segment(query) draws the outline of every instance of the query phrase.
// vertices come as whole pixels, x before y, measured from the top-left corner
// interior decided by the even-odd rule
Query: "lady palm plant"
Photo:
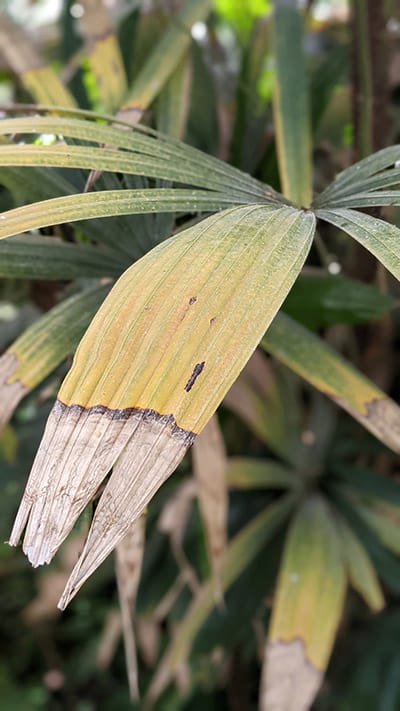
[[[177,24],[170,27],[126,95],[117,117],[64,108],[34,108],[39,115],[5,119],[0,122],[2,182],[11,189],[22,185],[31,202],[0,215],[0,275],[95,279],[96,283],[63,301],[28,329],[0,358],[1,424],[5,424],[21,399],[78,346],[70,369],[51,412],[10,537],[10,545],[17,545],[25,529],[23,548],[33,566],[49,563],[98,489],[104,486],[81,554],[58,605],[63,609],[112,549],[122,550],[155,493],[175,469],[212,417],[258,345],[342,407],[392,450],[400,454],[400,409],[388,396],[311,332],[280,311],[310,252],[319,220],[339,228],[370,251],[395,278],[400,279],[400,229],[359,209],[400,203],[399,146],[383,149],[341,172],[324,191],[312,197],[310,120],[302,46],[302,22],[294,4],[276,2],[273,33],[276,80],[274,107],[277,129],[277,149],[283,194],[247,174],[168,135],[123,118],[128,110],[138,119],[176,69],[188,44],[174,42]],[[349,508],[390,548],[398,553],[398,533],[392,519],[399,509],[388,502],[388,493],[364,496],[352,482],[332,480],[321,488],[306,472],[313,468],[298,431],[289,431],[284,414],[275,408],[265,419],[250,408],[250,424],[282,461],[228,460],[223,467],[228,482],[289,490],[226,544],[222,534],[217,570],[221,595],[290,516],[274,603],[261,686],[261,709],[287,709],[297,698],[297,708],[308,708],[320,685],[339,623],[348,582],[360,591],[372,609],[379,610],[384,602],[374,568],[346,512]],[[194,597],[175,640],[166,652],[148,693],[154,702],[190,649],[195,634],[215,603],[215,584],[210,580]],[[59,224],[74,224],[77,236],[72,244],[36,232]],[[180,20],[191,23],[207,14],[208,4],[191,1],[182,8]],[[90,171],[85,190],[50,167]],[[168,215],[179,215],[179,228],[166,240],[172,226]],[[159,59],[171,45],[176,48],[164,65]],[[43,134],[55,137],[47,146],[40,139]],[[33,135],[40,138],[31,143],[18,140]],[[260,395],[251,388],[250,401]],[[213,524],[209,524],[212,551]]]

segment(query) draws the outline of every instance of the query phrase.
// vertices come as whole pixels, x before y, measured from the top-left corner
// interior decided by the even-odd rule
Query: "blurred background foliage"
[[[260,352],[257,375],[246,369],[220,409],[219,418],[228,458],[229,511],[228,524],[229,541],[271,503],[280,503],[299,478],[328,499],[356,533],[380,578],[386,606],[377,616],[368,608],[358,593],[377,611],[384,604],[378,582],[348,594],[327,675],[313,707],[319,711],[396,711],[400,706],[400,564],[397,558],[400,548],[400,465],[395,455],[298,377]],[[262,539],[250,536],[228,561],[230,581],[223,604],[215,606],[212,588],[189,620],[192,601],[210,575],[206,538],[197,500],[190,488],[192,463],[187,458],[154,499],[147,514],[145,555],[137,602],[136,629],[141,690],[147,691],[156,667],[172,640],[188,637],[188,650],[174,672],[174,683],[156,703],[156,708],[171,711],[182,709],[256,709],[262,652],[284,540],[285,515],[266,526]],[[50,568],[33,572],[19,550],[0,547],[0,636],[0,703],[2,710],[71,709],[81,711],[130,709],[113,565],[110,558],[91,579],[65,613],[56,612],[56,603],[85,530],[84,519]],[[144,122],[174,135],[280,189],[272,115],[273,66],[271,47],[270,1],[215,0],[210,18],[193,23],[186,61],[154,102],[144,108]],[[325,224],[307,265],[282,310],[340,350],[395,400],[400,400],[399,285],[353,248],[340,232]],[[120,52],[99,46],[96,27],[82,26],[86,8],[80,2],[1,0],[0,9],[25,31],[46,65],[59,75],[79,107],[114,113],[149,52],[180,5],[178,0],[109,0],[103,3]],[[338,171],[365,154],[362,139],[363,120],[353,98],[360,81],[355,72],[353,11],[357,18],[357,4],[339,0],[312,0],[301,3],[306,23],[306,56],[312,103],[314,188],[321,191]],[[70,360],[62,364],[25,398],[0,437],[0,539],[6,541],[45,420]],[[24,279],[23,267],[7,262],[9,273],[0,282],[0,350],[4,350],[22,331],[59,302],[90,284],[83,279],[49,279],[38,256],[38,279]],[[376,109],[386,117],[369,150],[400,141],[400,14],[398,2],[387,0],[384,5],[385,59],[384,102]],[[120,263],[115,265],[115,273],[171,233],[172,221],[167,215],[108,218],[101,229],[119,233]],[[0,57],[0,103],[49,102],[50,84],[30,85],[3,39]],[[18,194],[42,198],[41,185],[21,185],[19,172],[5,180],[0,195],[2,211],[18,204]],[[67,178],[80,191],[87,180],[82,171],[57,171],[60,180]],[[123,69],[107,82],[107,51],[120,57]],[[59,228],[65,242],[94,240],[96,224],[90,236]],[[383,216],[400,225],[397,209],[385,208]],[[117,178],[108,175],[100,178],[108,189]],[[165,521],[170,507],[174,526]]]

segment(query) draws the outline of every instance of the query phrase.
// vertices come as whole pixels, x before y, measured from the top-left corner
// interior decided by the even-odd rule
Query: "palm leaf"
[[[339,197],[335,201],[334,209],[339,208],[364,208],[382,206],[396,206],[400,205],[400,191],[396,190],[385,191],[381,190],[379,191],[357,192],[355,190],[347,196]]]
[[[186,213],[195,212],[214,211],[237,204],[243,203],[241,199],[230,199],[219,193],[211,191],[182,189],[147,189],[145,190],[110,190],[79,194],[51,199],[13,209],[0,215],[0,239],[14,235],[24,231],[46,227],[61,223],[79,221],[101,217],[151,213],[156,211],[163,212],[179,212]],[[119,239],[112,234],[113,241]]]
[[[281,196],[268,186],[235,168],[186,144],[142,126],[123,123],[120,125],[136,129],[129,131],[91,121],[73,118],[41,117],[6,119],[0,122],[0,135],[13,134],[37,134],[46,133],[73,139],[106,145],[134,152],[137,160],[138,154],[154,158],[157,164],[176,169],[180,171],[177,180],[182,181],[179,177],[182,172],[192,174],[191,180],[201,181],[200,187],[230,188],[240,191],[243,195],[273,200],[282,200]],[[83,116],[106,118],[89,112],[79,112]],[[37,146],[37,151],[43,147]]]
[[[342,171],[336,178],[334,182],[330,185],[319,195],[314,200],[313,205],[317,208],[335,207],[342,196],[350,195],[358,193],[364,182],[374,176],[379,179],[379,173],[390,166],[394,166],[396,162],[400,157],[400,146],[396,145],[381,150],[365,158]]]
[[[273,707],[281,709],[295,708],[301,711],[306,711],[310,706],[319,688],[331,651],[342,611],[346,587],[346,580],[340,547],[340,540],[329,510],[321,498],[314,496],[302,505],[295,517],[288,532],[275,595],[268,640],[266,645],[261,685],[260,708],[265,711]]]
[[[261,489],[265,488],[278,489],[294,488],[296,485],[296,476],[294,471],[278,462],[271,459],[260,459],[241,457],[229,457],[225,474],[227,481],[229,487],[242,490],[257,488]]]
[[[125,267],[124,263],[111,252],[87,245],[65,243],[55,238],[36,235],[19,235],[0,242],[0,278],[18,278],[56,280],[70,280],[75,278],[118,277]]]
[[[374,217],[354,210],[339,208],[328,210],[316,210],[316,216],[339,228],[358,241],[361,245],[367,249],[400,281],[400,229],[397,227]]]
[[[96,286],[66,299],[40,318],[21,335],[6,351],[0,358],[0,396],[2,404],[0,415],[0,428],[8,421],[21,399],[33,388],[42,382],[67,356],[72,354],[99,306],[109,290],[109,286]]]
[[[303,46],[303,20],[295,0],[274,0],[274,12],[273,16],[274,30],[272,35],[276,77],[275,78],[273,107],[276,129],[276,139],[280,176],[285,196],[298,205],[309,207],[312,196],[311,161],[311,142],[309,100]]]
[[[196,434],[201,431],[248,359],[295,279],[309,251],[315,228],[313,214],[286,207],[276,209],[256,204],[226,211],[208,219],[159,245],[125,272],[96,316],[78,349],[73,367],[61,389],[32,472],[11,539],[15,545],[29,516],[24,548],[35,566],[50,559],[113,464],[113,472],[98,506],[86,546],[61,602],[63,607],[92,572],[116,545],[162,483],[173,472]],[[53,453],[44,471],[48,439],[54,435],[61,445],[52,447]],[[60,513],[53,505],[60,495],[66,499]],[[65,436],[70,439],[67,451],[63,444]],[[93,426],[100,437],[91,438]],[[129,481],[126,477],[127,465],[130,472]]]
[[[91,74],[94,79],[101,106],[105,111],[113,112],[118,108],[127,89],[127,83],[121,53],[116,36],[112,27],[107,9],[101,0],[82,0],[84,11],[79,23],[80,31],[84,39],[86,57],[90,68]]]
[[[175,165],[167,159],[104,148],[81,146],[67,146],[57,145],[49,146],[15,145],[11,144],[0,146],[0,166],[22,166],[57,167],[102,170],[174,181],[181,184],[187,184],[202,188],[215,189],[242,200],[251,202],[253,198],[249,192],[244,193],[243,190],[225,183],[222,175],[214,177],[208,173],[208,180],[203,169]]]
[[[261,343],[263,348],[319,390],[330,397],[384,443],[400,454],[400,408],[389,397],[319,338],[281,312],[271,326]]]
[[[376,612],[381,610],[385,604],[382,590],[377,577],[376,571],[370,559],[366,550],[352,529],[343,518],[337,518],[336,521],[341,540],[341,548],[350,584],[363,598],[372,611]]]
[[[152,50],[145,63],[138,73],[120,109],[119,115],[130,115],[139,121],[142,114],[150,105],[160,92],[183,58],[192,41],[191,34],[191,29],[194,23],[205,20],[211,9],[212,3],[208,0],[186,0],[181,8],[173,17],[167,29],[163,33],[159,41]]]

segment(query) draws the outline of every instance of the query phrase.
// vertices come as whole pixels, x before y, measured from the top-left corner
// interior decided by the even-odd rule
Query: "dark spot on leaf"
[[[197,300],[198,299],[194,296],[192,296],[189,300],[189,305],[193,305]]]
[[[214,318],[211,318],[209,322],[211,326],[212,324],[213,326],[214,321],[215,323],[216,317],[212,317]]]
[[[204,360],[203,362],[196,364],[190,377],[184,388],[186,392],[189,392],[193,386],[197,378],[201,373],[203,370],[205,365],[205,361]]]

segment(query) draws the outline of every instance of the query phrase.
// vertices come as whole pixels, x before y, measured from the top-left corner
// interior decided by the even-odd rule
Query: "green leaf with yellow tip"
[[[17,339],[0,358],[0,398],[2,405],[0,412],[0,430],[10,418],[19,403],[29,391],[39,384],[69,355],[73,353],[93,316],[108,292],[110,286],[97,286],[66,299],[40,318]]]
[[[246,489],[261,488],[283,489],[295,487],[296,482],[296,474],[289,468],[272,459],[255,459],[243,457],[231,457],[228,461],[228,465],[225,474],[229,488],[244,490]]]
[[[336,517],[336,523],[341,541],[341,549],[349,581],[351,585],[363,598],[372,611],[378,612],[385,606],[385,602],[381,587],[379,583],[375,569],[365,548],[359,540],[357,536],[343,518]]]
[[[272,708],[305,711],[309,708],[321,684],[324,672],[327,665],[342,612],[346,588],[346,578],[339,536],[329,508],[320,497],[315,496],[304,502],[298,511],[288,531],[274,600],[268,640],[266,644],[261,686],[260,707],[263,711],[268,711]]]
[[[313,214],[290,207],[273,208],[255,204],[228,210],[205,220],[157,246],[123,274],[96,315],[77,350],[72,368],[63,384],[49,420],[9,542],[16,544],[27,522],[23,548],[34,566],[50,561],[88,501],[113,466],[113,471],[98,505],[85,547],[60,603],[62,608],[117,544],[166,478],[173,472],[198,433],[202,430],[249,358],[292,285],[307,256],[314,235],[315,223]],[[52,439],[51,454],[48,458],[48,442]]]
[[[400,454],[400,410],[399,406],[327,344],[288,316],[280,313],[271,325],[261,344],[264,349],[342,407],[385,444]]]
[[[225,592],[240,575],[284,523],[293,507],[293,500],[292,496],[287,496],[280,501],[269,506],[256,516],[229,542],[221,561],[221,582],[222,592]],[[179,626],[179,633],[174,636],[173,640],[162,658],[150,686],[147,697],[150,702],[154,702],[161,694],[171,681],[176,671],[182,663],[187,658],[197,633],[215,605],[214,585],[212,579],[208,579],[202,586],[193,600]]]

